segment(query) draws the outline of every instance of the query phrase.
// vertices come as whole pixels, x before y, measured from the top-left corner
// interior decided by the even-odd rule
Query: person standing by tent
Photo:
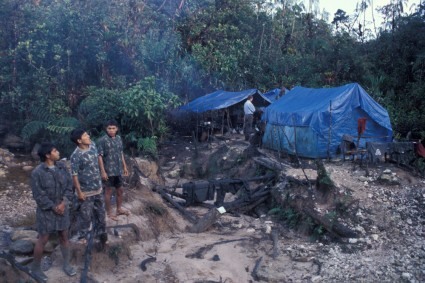
[[[245,103],[244,104],[244,129],[245,141],[248,141],[251,133],[252,133],[253,117],[254,111],[255,113],[255,108],[252,102],[253,100],[253,96],[251,95],[249,95]]]
[[[107,216],[112,220],[117,221],[117,216],[122,215],[130,215],[129,211],[122,209],[123,193],[123,183],[122,176],[128,176],[128,171],[123,152],[123,145],[121,137],[117,133],[119,128],[116,120],[110,120],[106,122],[105,127],[106,135],[100,138],[97,144],[98,146],[99,157],[98,158],[102,179],[105,183],[106,187],[105,192],[105,204]],[[113,191],[115,187],[117,200],[116,203],[116,216],[111,213],[111,199]]]
[[[73,197],[71,176],[64,163],[59,161],[60,157],[60,153],[52,143],[46,142],[41,144],[37,154],[40,158],[41,164],[36,167],[31,175],[31,187],[33,195],[37,205],[36,218],[36,224],[39,235],[34,248],[34,259],[31,267],[30,272],[35,275],[44,282],[48,279],[41,269],[41,260],[44,248],[49,239],[50,234],[57,232],[59,235],[60,246],[63,258],[63,270],[69,276],[73,276],[77,273],[70,264],[70,250],[68,236],[68,229],[70,225],[69,207],[68,206]]]

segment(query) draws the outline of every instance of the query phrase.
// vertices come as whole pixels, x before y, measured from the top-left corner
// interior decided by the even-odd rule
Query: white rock
[[[21,168],[25,171],[29,171],[33,170],[33,166],[26,165]]]
[[[266,234],[270,234],[272,230],[272,227],[270,225],[266,225],[266,231],[265,232]]]
[[[349,241],[349,243],[354,244],[358,242],[358,239],[354,238],[350,238]]]

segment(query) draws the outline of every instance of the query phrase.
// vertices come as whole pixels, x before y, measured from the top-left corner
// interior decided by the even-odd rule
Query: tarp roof
[[[196,113],[200,113],[212,110],[217,110],[227,108],[244,100],[250,95],[256,95],[257,94],[264,100],[268,103],[272,103],[267,97],[263,96],[259,90],[255,89],[249,89],[244,91],[236,92],[231,92],[220,90],[214,92],[203,96],[196,99],[181,107],[180,106],[180,110],[195,112]],[[255,103],[256,98],[254,97],[254,102],[255,106],[260,106]]]
[[[272,104],[273,103],[281,98],[284,95],[280,95],[281,93],[281,89],[279,88],[275,88],[263,94],[263,98],[264,97],[269,100]],[[287,93],[289,90],[285,88],[284,89],[284,93]]]
[[[330,88],[322,88],[318,89],[301,87],[295,87],[280,99],[266,108],[266,112],[263,114],[263,118],[270,123],[300,126],[311,126],[320,127],[322,123],[321,119],[324,112],[329,112],[330,103],[332,103],[332,115],[336,117],[345,113],[349,110],[359,107],[363,110],[379,124],[392,132],[392,129],[388,113],[385,109],[369,96],[365,90],[358,83],[352,83],[340,87]]]
[[[358,118],[367,118],[366,130],[363,136],[368,138],[360,141],[360,146],[364,146],[366,141],[390,142],[392,138],[392,129],[388,112],[371,97],[367,93],[358,83],[352,83],[340,87],[315,89],[302,87],[296,87],[266,108],[262,118],[267,124],[265,133],[263,137],[263,145],[276,149],[284,149],[291,153],[296,151],[299,156],[316,158],[335,155],[344,135],[357,136]]]

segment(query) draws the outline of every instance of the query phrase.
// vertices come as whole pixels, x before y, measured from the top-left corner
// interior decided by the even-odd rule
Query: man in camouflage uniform
[[[53,144],[49,143],[42,143],[38,151],[38,154],[42,163],[35,168],[31,175],[31,185],[33,196],[37,204],[36,217],[36,224],[39,235],[34,248],[34,259],[30,271],[43,281],[47,281],[47,277],[43,272],[40,267],[43,251],[51,233],[58,232],[63,258],[63,270],[68,276],[72,276],[76,275],[76,271],[69,265],[70,257],[70,251],[68,237],[68,229],[70,224],[69,209],[69,204],[72,199],[72,184],[71,177],[64,163],[65,162],[58,162],[60,158],[60,154]]]
[[[105,192],[105,199],[106,213],[110,219],[117,221],[117,216],[122,215],[129,215],[129,212],[121,208],[123,199],[122,175],[128,176],[128,171],[123,152],[123,146],[121,138],[117,133],[118,129],[118,123],[114,120],[109,120],[105,125],[106,135],[100,138],[97,144],[98,145],[99,159],[99,163],[102,179],[104,180],[106,189]],[[111,214],[111,198],[114,187],[116,190],[117,203],[116,216]]]
[[[81,203],[80,208],[81,234],[86,237],[92,226],[91,221],[96,227],[96,232],[103,244],[107,241],[105,214],[104,203],[102,192],[102,185],[98,161],[98,153],[94,144],[92,144],[90,137],[86,131],[82,129],[76,129],[71,132],[71,139],[77,146],[71,156],[71,170],[72,178],[78,199]]]

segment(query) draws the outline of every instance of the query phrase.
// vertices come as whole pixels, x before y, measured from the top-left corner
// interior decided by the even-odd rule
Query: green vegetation
[[[394,1],[375,12],[384,16],[385,26],[367,27],[363,21],[364,15],[374,8],[371,2],[364,0],[356,15],[348,15],[340,9],[335,15],[328,15],[333,20],[331,25],[321,18],[327,15],[316,14],[309,8],[291,1],[227,0],[143,1],[134,0],[50,1],[0,0],[0,117],[13,132],[32,142],[47,138],[67,147],[69,130],[78,126],[86,127],[95,139],[100,134],[105,118],[115,118],[122,125],[121,134],[132,147],[151,155],[156,155],[156,143],[165,137],[169,130],[166,120],[167,110],[210,91],[222,88],[233,91],[255,88],[265,91],[276,87],[300,85],[308,87],[338,86],[350,82],[358,82],[380,103],[388,109],[396,136],[404,137],[408,131],[413,130],[425,137],[424,95],[425,89],[425,4],[418,5],[407,15],[403,9],[403,1]]]

